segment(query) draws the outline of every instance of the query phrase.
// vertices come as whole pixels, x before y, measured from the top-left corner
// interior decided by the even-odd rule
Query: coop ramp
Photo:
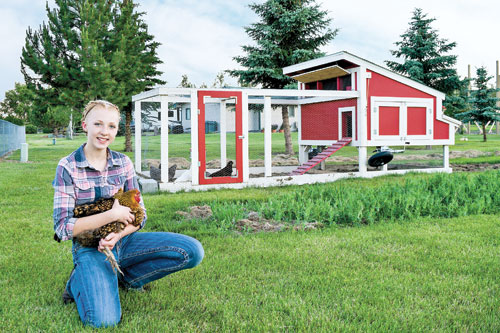
[[[330,146],[317,155],[312,158],[305,163],[301,165],[290,173],[291,176],[302,175],[320,163],[339,150],[343,147],[349,144],[353,139],[349,137],[345,137]]]

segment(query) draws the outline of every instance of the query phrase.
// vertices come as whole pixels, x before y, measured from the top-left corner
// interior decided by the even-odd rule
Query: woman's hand
[[[120,205],[119,201],[116,198],[115,200],[111,210],[114,214],[115,218],[114,220],[125,224],[125,227],[135,219],[135,216],[131,213],[131,209],[128,207]]]
[[[122,238],[121,233],[114,233],[112,232],[107,236],[99,241],[98,250],[100,252],[102,252],[103,248],[106,247],[110,249],[108,250],[112,250],[117,242]]]

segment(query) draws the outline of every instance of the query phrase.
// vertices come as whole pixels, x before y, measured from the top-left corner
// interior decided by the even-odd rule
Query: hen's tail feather
[[[105,247],[104,246],[103,252],[106,256],[106,260],[109,261],[114,273],[117,271],[123,275],[124,275],[119,266],[114,255],[109,248]]]

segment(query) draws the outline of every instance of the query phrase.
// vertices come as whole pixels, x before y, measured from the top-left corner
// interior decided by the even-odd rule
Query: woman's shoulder
[[[118,164],[123,166],[130,165],[128,164],[132,165],[132,161],[131,160],[128,156],[120,152],[116,151],[110,150],[110,153],[113,160],[113,164]]]
[[[63,167],[70,168],[75,166],[77,161],[76,154],[77,156],[78,150],[79,149],[77,149],[70,154],[64,157],[59,160],[58,167]]]

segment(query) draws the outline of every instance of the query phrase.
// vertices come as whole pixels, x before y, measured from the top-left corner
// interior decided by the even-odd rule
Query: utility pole
[[[468,80],[469,78],[468,85],[468,90],[467,94],[469,98],[470,97],[471,87],[471,66],[469,63],[468,68]],[[468,122],[467,125],[467,134],[471,135],[470,134],[470,122]]]
[[[500,89],[500,63],[497,59],[496,64],[496,88],[499,89]],[[496,121],[496,134],[499,135],[500,135],[500,121]],[[499,99],[497,102],[497,107],[499,107],[500,109],[500,90],[496,92],[496,97],[499,98]]]

